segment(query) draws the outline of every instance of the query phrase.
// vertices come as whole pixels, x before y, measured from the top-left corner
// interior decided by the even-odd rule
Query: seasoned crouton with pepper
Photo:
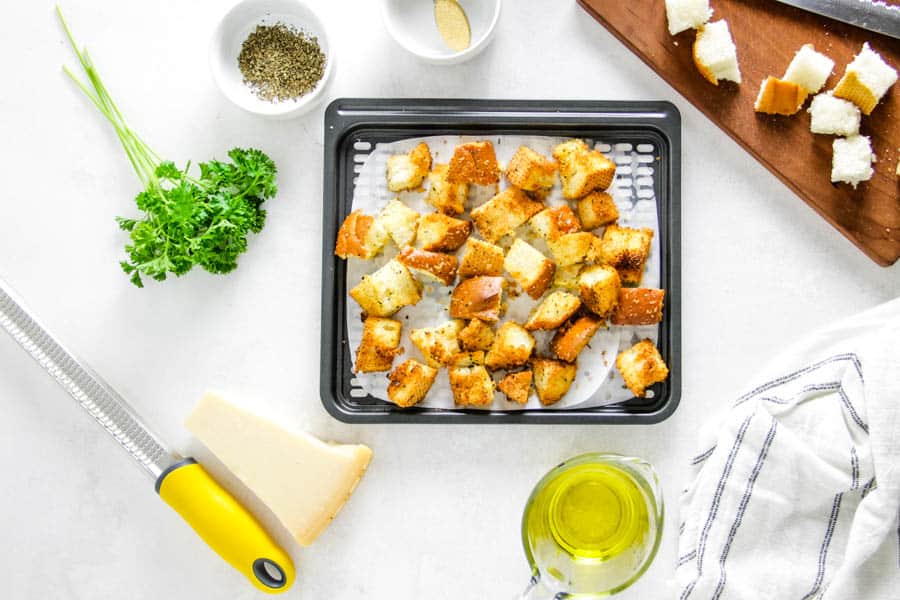
[[[364,259],[371,259],[379,253],[390,238],[389,234],[378,220],[371,216],[363,214],[362,210],[356,210],[346,217],[338,232],[335,250],[335,255],[345,259],[352,256]]]
[[[560,178],[562,183],[563,196],[568,199],[578,199],[595,190],[605,190],[612,184],[616,168],[614,162],[598,151],[589,149],[582,140],[575,139],[557,145],[553,150],[553,156],[558,161]]]
[[[593,265],[583,269],[579,275],[579,287],[580,297],[587,308],[599,316],[605,318],[617,306],[621,283],[618,271],[609,265]]]
[[[581,305],[581,301],[578,297],[564,291],[555,291],[547,296],[532,312],[524,326],[528,330],[551,330],[557,328],[574,314]]]
[[[517,188],[511,187],[497,194],[487,202],[471,211],[471,217],[481,236],[489,242],[495,243],[504,236],[512,233],[535,214],[544,208],[543,203],[532,200],[523,192]]]
[[[552,188],[556,178],[556,164],[552,161],[527,146],[520,146],[507,165],[506,176],[512,185],[527,191],[538,191]]]
[[[451,364],[455,356],[461,352],[458,341],[458,335],[464,325],[463,321],[451,320],[438,327],[421,328],[412,330],[409,337],[425,358],[429,366],[436,367],[445,366]]]
[[[421,298],[421,286],[410,273],[406,266],[396,260],[391,260],[372,274],[363,276],[362,281],[350,290],[349,294],[362,308],[369,316],[384,317],[389,317],[405,306],[417,304]]]
[[[587,262],[595,262],[601,259],[601,239],[589,232],[577,232],[563,235],[548,243],[554,262],[560,267]]]
[[[522,372],[511,373],[507,375],[499,382],[497,386],[500,391],[504,393],[509,400],[522,405],[527,404],[533,374],[531,370],[521,371]]]
[[[530,357],[535,345],[535,340],[531,334],[520,325],[512,321],[507,321],[497,331],[493,342],[485,358],[485,366],[493,370],[500,369],[507,369],[525,364]]]
[[[645,339],[619,354],[616,359],[616,367],[622,375],[627,387],[637,397],[644,397],[646,388],[667,378],[669,371],[659,352],[651,340]]]
[[[594,191],[578,201],[577,206],[578,215],[585,230],[592,230],[616,222],[619,217],[618,209],[611,195],[606,192]]]
[[[431,213],[420,216],[417,235],[419,245],[425,250],[434,251],[455,251],[464,244],[471,231],[471,222],[457,219],[438,213]]]
[[[460,332],[458,337],[461,348],[466,351],[486,351],[490,348],[494,338],[494,332],[490,324],[477,318],[473,318]]]
[[[355,371],[360,373],[387,371],[391,368],[394,358],[404,351],[400,346],[402,324],[394,319],[375,317],[369,317],[364,321],[362,339],[356,355]]]
[[[544,209],[536,214],[530,219],[529,223],[533,231],[538,235],[549,242],[557,239],[562,235],[581,231],[582,225],[579,219],[568,205],[563,205]]]
[[[472,238],[466,241],[466,247],[459,268],[459,276],[463,278],[477,276],[497,276],[502,275],[503,269],[504,253],[502,248],[493,244]]]
[[[485,367],[476,365],[467,367],[451,367],[448,371],[450,384],[455,403],[460,406],[484,407],[489,405],[493,402],[494,392],[494,384]]]
[[[407,154],[389,156],[387,160],[387,175],[388,189],[393,192],[397,192],[415,189],[419,187],[431,167],[432,157],[428,145],[422,142]]]
[[[476,318],[485,321],[493,322],[499,320],[503,289],[506,281],[501,277],[480,276],[467,279],[460,282],[452,292],[450,307],[450,316],[454,318],[469,319]]]
[[[539,251],[527,243],[517,238],[509,249],[504,261],[504,268],[529,296],[535,299],[539,299],[549,286],[553,278],[555,267],[554,263]]]
[[[614,225],[610,225],[604,232],[602,240],[602,260],[617,269],[621,277],[622,282],[626,284],[639,285],[642,277],[647,257],[649,256],[653,234],[653,230],[649,228],[636,229]]]
[[[615,325],[651,325],[661,322],[663,315],[663,306],[665,290],[649,288],[622,288],[619,293],[619,299],[618,304],[611,317],[611,323]]]
[[[440,212],[452,216],[462,214],[465,210],[468,192],[468,183],[452,183],[447,180],[448,165],[444,164],[436,164],[433,169],[428,175],[430,186],[426,200]]]
[[[398,261],[405,265],[415,273],[421,275],[426,278],[445,285],[451,285],[456,279],[458,259],[453,255],[405,247],[397,257]]]
[[[484,366],[485,352],[480,350],[478,351],[466,351],[458,353],[452,358],[449,366],[456,367]]]
[[[400,407],[410,407],[420,402],[425,398],[437,375],[438,369],[423,364],[413,359],[409,359],[398,366],[388,375],[389,383],[387,390],[388,398]]]
[[[461,144],[455,147],[453,156],[450,161],[447,176],[447,180],[452,183],[473,183],[479,185],[488,185],[498,183],[500,170],[497,161],[493,145],[490,141],[480,141]]]
[[[542,358],[536,358],[531,361],[534,377],[534,385],[541,404],[545,406],[551,405],[559,401],[568,391],[575,379],[577,372],[577,365],[555,360]]]
[[[559,358],[567,362],[575,362],[579,353],[583,350],[593,336],[603,324],[603,320],[590,316],[584,316],[565,327],[559,329],[551,341],[550,348]]]
[[[553,281],[551,286],[578,291],[579,289],[578,277],[584,265],[580,264],[575,264],[556,268]]]
[[[416,235],[419,213],[410,208],[401,201],[395,198],[388,202],[379,214],[377,220],[388,233],[395,243],[401,249],[414,242]]]

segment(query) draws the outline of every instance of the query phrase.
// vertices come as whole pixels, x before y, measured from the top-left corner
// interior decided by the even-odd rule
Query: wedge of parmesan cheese
[[[270,509],[301,545],[308,546],[319,536],[349,498],[370,462],[372,451],[364,445],[327,444],[310,435],[291,432],[275,424],[236,407],[215,394],[206,393],[186,420],[186,427]]]

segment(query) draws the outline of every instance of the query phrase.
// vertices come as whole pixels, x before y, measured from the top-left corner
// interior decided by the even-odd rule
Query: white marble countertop
[[[279,196],[268,203],[269,219],[234,273],[222,278],[199,272],[141,290],[131,286],[118,267],[125,239],[112,217],[133,212],[138,184],[109,126],[64,77],[59,65],[74,62],[48,2],[7,2],[0,24],[4,90],[0,97],[0,171],[4,184],[0,209],[0,271],[50,327],[110,382],[178,449],[208,457],[182,428],[183,419],[205,388],[215,388],[256,411],[331,440],[368,443],[375,451],[371,469],[344,510],[313,547],[300,550],[277,531],[297,561],[300,580],[288,597],[313,599],[512,598],[525,584],[529,574],[519,539],[519,519],[528,492],[540,476],[559,460],[589,450],[642,455],[656,466],[663,480],[669,512],[661,550],[650,570],[622,599],[666,596],[674,570],[678,496],[698,425],[722,407],[775,350],[809,329],[900,295],[900,267],[878,268],[572,2],[508,1],[490,48],[460,67],[431,67],[418,62],[387,37],[375,2],[311,0],[331,32],[338,67],[328,96],[608,99],[669,99],[683,115],[683,397],[675,416],[656,426],[350,426],[331,419],[318,399],[323,107],[292,122],[263,121],[232,106],[214,87],[205,58],[209,34],[226,6],[220,2],[66,2],[64,8],[77,38],[86,43],[113,94],[136,130],[159,152],[179,163],[221,156],[234,145],[259,147],[272,156],[281,169]],[[154,495],[151,482],[12,341],[0,335],[0,466],[5,482],[0,508],[0,598],[262,598]]]

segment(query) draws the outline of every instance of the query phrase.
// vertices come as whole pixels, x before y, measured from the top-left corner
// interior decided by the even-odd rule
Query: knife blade
[[[865,29],[895,38],[900,39],[900,7],[876,0],[777,0],[781,3]]]

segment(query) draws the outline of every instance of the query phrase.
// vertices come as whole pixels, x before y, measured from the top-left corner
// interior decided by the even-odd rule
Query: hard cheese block
[[[372,452],[368,447],[361,445],[328,444],[310,435],[294,433],[238,408],[216,395],[208,393],[202,398],[186,421],[186,427],[206,446],[251,490],[264,502],[301,545],[310,545],[325,528],[348,499],[368,466]]]

